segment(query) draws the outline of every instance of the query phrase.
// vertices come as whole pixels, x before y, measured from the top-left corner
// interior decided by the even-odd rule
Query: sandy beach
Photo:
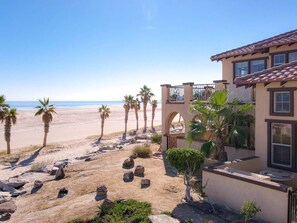
[[[53,121],[50,125],[50,131],[48,135],[48,144],[84,139],[87,137],[101,134],[100,133],[100,126],[101,120],[98,112],[98,108],[95,107],[91,108],[76,108],[58,109]],[[11,141],[12,153],[14,153],[13,149],[25,147],[32,145],[41,145],[42,143],[44,133],[43,130],[43,123],[41,117],[34,117],[36,110],[19,110],[17,124],[12,126],[11,137]],[[105,121],[104,135],[110,133],[124,131],[124,110],[122,106],[110,106],[111,113],[109,118]],[[133,130],[136,126],[135,111],[129,111],[128,130]],[[4,139],[4,125],[0,124],[0,151],[6,150],[6,143]],[[156,110],[154,125],[161,125],[161,110],[160,105]],[[139,110],[139,127],[142,128],[144,124],[143,115],[143,110]],[[147,124],[150,130],[151,122],[151,108],[148,106],[147,114],[148,118]]]

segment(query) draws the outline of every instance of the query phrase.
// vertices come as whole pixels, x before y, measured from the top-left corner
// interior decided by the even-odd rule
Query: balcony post
[[[186,82],[188,83],[183,83],[184,89],[184,102],[187,106],[190,103],[193,98],[193,87],[194,83],[192,82]]]
[[[167,146],[168,139],[167,141],[167,136],[169,133],[170,132],[166,132],[166,123],[165,125],[166,119],[167,109],[168,109],[166,105],[169,99],[169,88],[172,86],[169,84],[162,84],[161,87],[161,97],[162,103],[161,108],[162,114],[161,118],[162,128],[162,150],[166,150],[168,145]]]

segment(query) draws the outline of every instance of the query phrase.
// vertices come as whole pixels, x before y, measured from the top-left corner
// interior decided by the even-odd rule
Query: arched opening
[[[175,148],[177,145],[177,137],[184,137],[185,135],[185,121],[181,114],[177,112],[173,112],[175,113],[171,113],[168,117],[166,125],[167,139],[167,148]]]

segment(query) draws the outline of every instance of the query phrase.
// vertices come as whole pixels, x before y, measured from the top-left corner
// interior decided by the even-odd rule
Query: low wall
[[[260,207],[262,211],[258,213],[256,217],[272,223],[287,222],[288,198],[288,188],[284,185],[273,182],[266,179],[257,178],[252,174],[242,174],[243,171],[234,172],[222,169],[203,169],[203,185],[206,185],[205,192],[210,202],[222,204],[228,207],[239,211],[244,201],[254,201]]]
[[[255,150],[249,150],[245,149],[237,148],[226,146],[225,149],[228,155],[228,160],[231,161],[237,159],[249,157],[255,156]],[[177,138],[177,147],[180,148],[189,148],[200,149],[202,145],[204,142],[193,141],[191,145],[190,145],[186,142],[184,138]]]

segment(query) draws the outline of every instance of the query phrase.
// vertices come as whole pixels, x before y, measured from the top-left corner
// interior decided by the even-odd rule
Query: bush
[[[136,146],[135,146],[133,150],[133,154],[135,154],[135,152],[138,156],[138,157],[142,158],[146,158],[151,156],[152,154],[152,150],[151,150],[149,145],[138,145]]]
[[[153,135],[152,133],[151,140],[153,143],[161,144],[162,135],[160,135],[156,133],[154,133]]]
[[[47,167],[47,163],[43,161],[39,162],[35,162],[31,165],[30,170],[33,172],[41,172]]]
[[[249,220],[254,218],[257,213],[261,211],[260,207],[257,207],[255,202],[253,201],[245,201],[242,206],[240,210],[240,214],[242,215],[246,223]]]

